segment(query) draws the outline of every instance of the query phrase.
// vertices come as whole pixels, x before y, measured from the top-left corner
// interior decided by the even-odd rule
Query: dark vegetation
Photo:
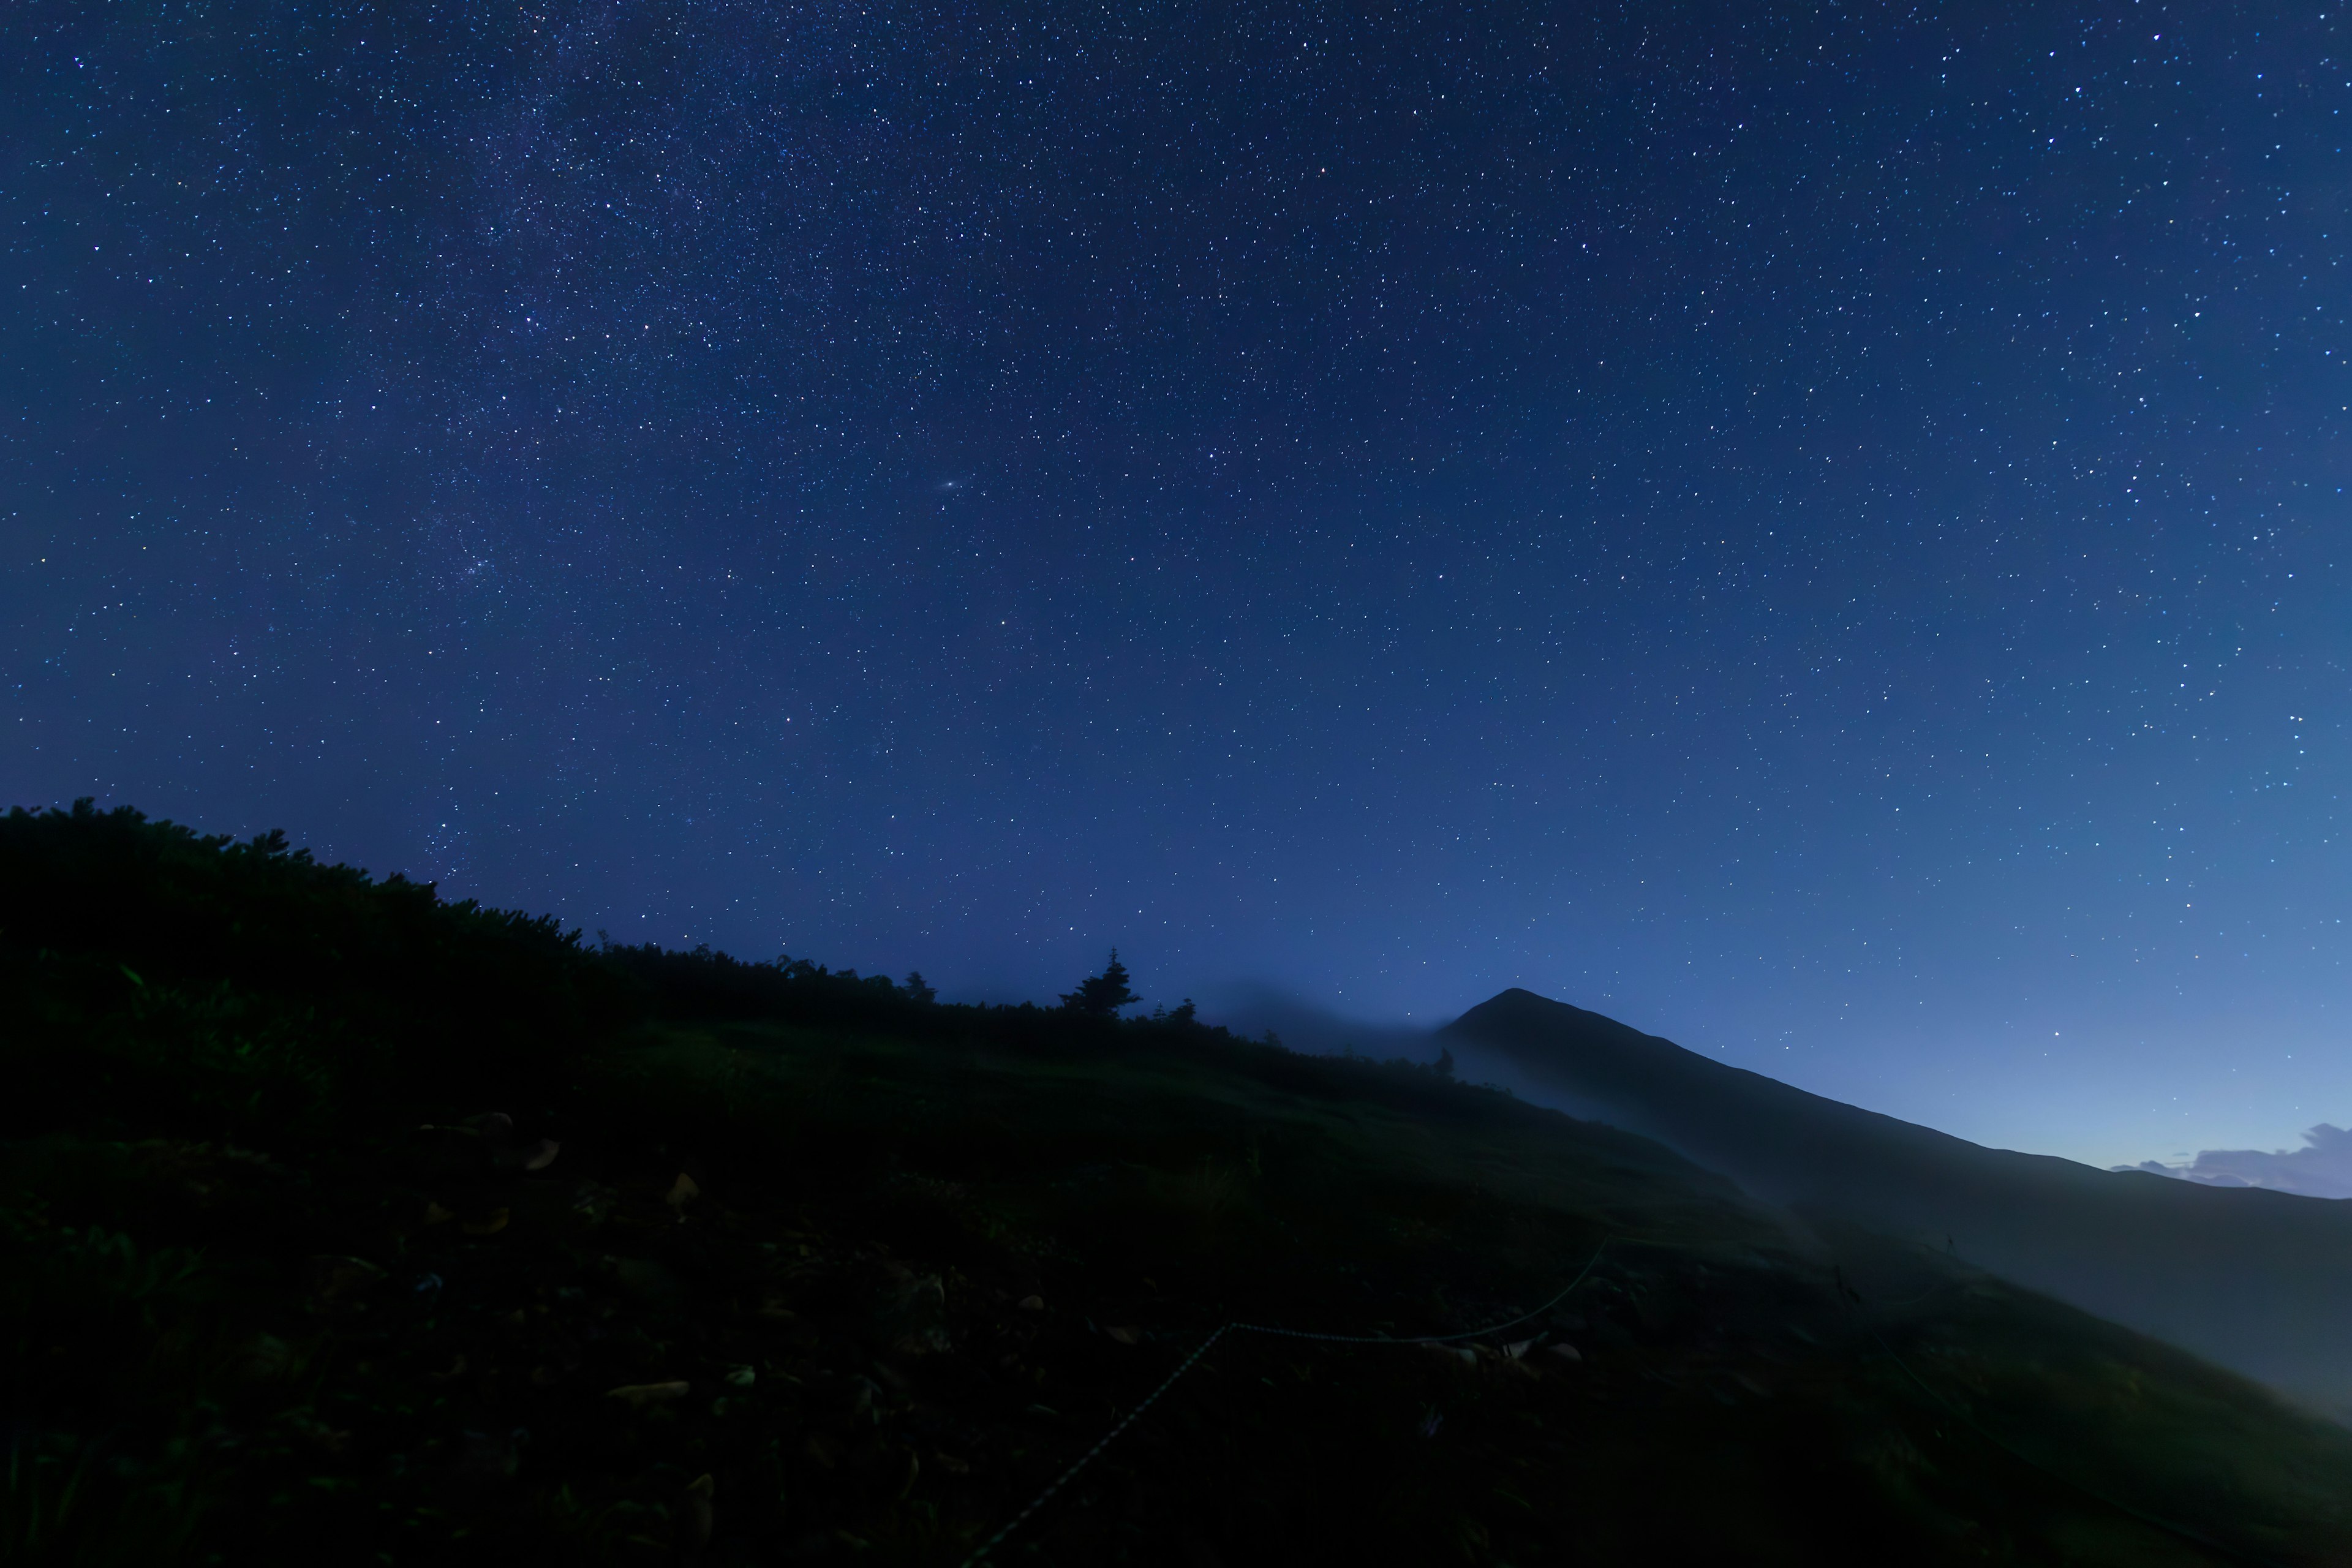
[[[0,820],[0,949],[8,1095],[0,1099],[0,1302],[5,1310],[7,1460],[0,1556],[26,1563],[960,1563],[1228,1320],[1374,1336],[1461,1332],[1534,1309],[1589,1268],[1575,1293],[1532,1321],[1448,1349],[1231,1335],[995,1558],[1072,1563],[1873,1562],[2159,1564],[2352,1562],[2352,1441],[2226,1373],[1915,1247],[1768,1214],[1658,1145],[1402,1065],[1298,1056],[1175,1016],[1122,1020],[1118,1006],[943,1006],[922,985],[700,952],[591,947],[547,922],[437,900],[430,889],[81,806]]]

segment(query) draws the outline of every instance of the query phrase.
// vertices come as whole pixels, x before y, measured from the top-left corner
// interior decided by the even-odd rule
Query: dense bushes
[[[274,833],[243,843],[79,801],[70,811],[12,811],[0,821],[0,975],[13,1000],[5,1045],[25,1092],[3,1116],[24,1131],[95,1114],[132,1126],[171,1121],[176,1105],[216,1132],[249,1125],[323,1131],[342,1106],[366,1100],[459,1103],[531,1093],[569,1056],[623,1031],[645,1012],[646,988],[552,921],[440,900],[432,886],[317,862]]]
[[[318,862],[275,833],[242,842],[81,801],[68,811],[13,810],[0,819],[0,979],[12,1001],[0,1032],[0,1055],[20,1091],[0,1105],[0,1136],[71,1125],[120,1136],[296,1137],[341,1131],[356,1107],[380,1130],[390,1109],[533,1109],[562,1097],[567,1062],[626,1036],[647,1019],[747,1020],[1078,1056],[1137,1046],[1222,1060],[1253,1073],[1323,1074],[1330,1069],[1197,1022],[1191,1005],[1145,1018],[1118,1019],[1114,1007],[941,1005],[918,974],[899,983],[788,958],[749,963],[715,951],[585,943],[553,920],[441,900],[432,886]],[[1126,1000],[1126,971],[1086,983]],[[1411,1098],[1426,1086],[1401,1080],[1391,1087]]]
[[[655,1010],[665,1016],[718,1020],[771,1017],[812,1024],[896,1025],[927,1031],[936,1019],[925,1015],[935,1005],[932,994],[917,974],[903,988],[884,975],[860,976],[854,970],[836,972],[803,960],[742,961],[704,946],[687,952],[669,951],[650,943],[640,946],[608,945],[602,950],[604,958],[646,986]]]

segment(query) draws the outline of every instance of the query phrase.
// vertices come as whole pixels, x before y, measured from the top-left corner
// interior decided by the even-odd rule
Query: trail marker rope
[[[1070,1466],[1001,1530],[964,1560],[963,1568],[972,1568],[1045,1506],[1194,1365],[1235,1324],[1226,1324],[1216,1330],[1177,1367],[1158,1387],[1110,1429],[1088,1451]]]
[[[1633,1237],[1605,1237],[1580,1271],[1548,1302],[1517,1317],[1457,1333],[1408,1337],[1343,1335],[1234,1321],[1219,1326],[1154,1389],[1004,1526],[964,1560],[960,1568],[974,1568],[1039,1511],[1201,1361],[1225,1334],[1245,1332],[1340,1344],[1432,1345],[1485,1337],[1540,1317],[1571,1294],[1590,1275],[1611,1243]],[[1856,1320],[1877,1346],[1934,1405],[2014,1461],[2074,1492],[2188,1543],[2238,1563],[2260,1565],[2264,1560],[2117,1499],[2053,1469],[2013,1447],[1942,1394],[1886,1342],[1874,1324]]]
[[[1582,1269],[1554,1297],[1534,1310],[1505,1321],[1458,1333],[1409,1337],[1341,1335],[1233,1321],[1218,1327],[1161,1383],[999,1531],[964,1560],[961,1568],[974,1568],[1059,1492],[1191,1370],[1228,1332],[1247,1332],[1333,1343],[1411,1346],[1445,1343],[1491,1335],[1543,1315],[1572,1293],[1591,1273],[1610,1243],[1617,1237],[1604,1237]]]

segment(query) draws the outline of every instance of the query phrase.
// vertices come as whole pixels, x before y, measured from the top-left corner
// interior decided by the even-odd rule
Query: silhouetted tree
[[[936,1002],[937,996],[936,989],[925,982],[919,971],[911,971],[904,982],[904,988],[910,998],[919,1005],[930,1005]]]
[[[1141,1000],[1129,988],[1129,974],[1113,948],[1103,973],[1084,980],[1074,993],[1062,994],[1059,999],[1065,1008],[1095,1016],[1114,1017],[1121,1007],[1137,1004]]]
[[[1452,1079],[1455,1074],[1455,1065],[1450,1047],[1442,1049],[1440,1056],[1433,1065],[1433,1070],[1440,1079]]]

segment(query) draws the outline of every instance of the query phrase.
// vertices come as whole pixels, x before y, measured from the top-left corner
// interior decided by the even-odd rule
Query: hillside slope
[[[1082,1474],[996,1549],[995,1560],[1064,1563],[1886,1562],[2129,1564],[2352,1562],[2352,1437],[2192,1357],[1910,1246],[1828,1226],[1799,1231],[1657,1143],[1393,1064],[1310,1058],[1171,1020],[1118,1024],[1035,1009],[946,1007],[887,982],[712,955],[588,950],[550,924],[442,902],[424,889],[110,813],[0,818],[0,1067],[23,1091],[0,1099],[0,1311],[10,1433],[0,1556],[25,1563],[962,1563],[1231,1321],[1389,1340],[1363,1344],[1230,1331]]]
[[[1574,1110],[1652,1136],[1773,1201],[1837,1213],[1958,1254],[2009,1278],[2195,1351],[2332,1411],[2352,1415],[2352,1340],[2343,1305],[2352,1300],[2352,1205],[2261,1190],[2204,1187],[2144,1173],[2106,1172],[2062,1159],[1995,1150],[1832,1100],[1706,1058],[1597,1014],[1514,988],[1469,1011],[1442,1033],[1466,1050],[1492,1051]]]

